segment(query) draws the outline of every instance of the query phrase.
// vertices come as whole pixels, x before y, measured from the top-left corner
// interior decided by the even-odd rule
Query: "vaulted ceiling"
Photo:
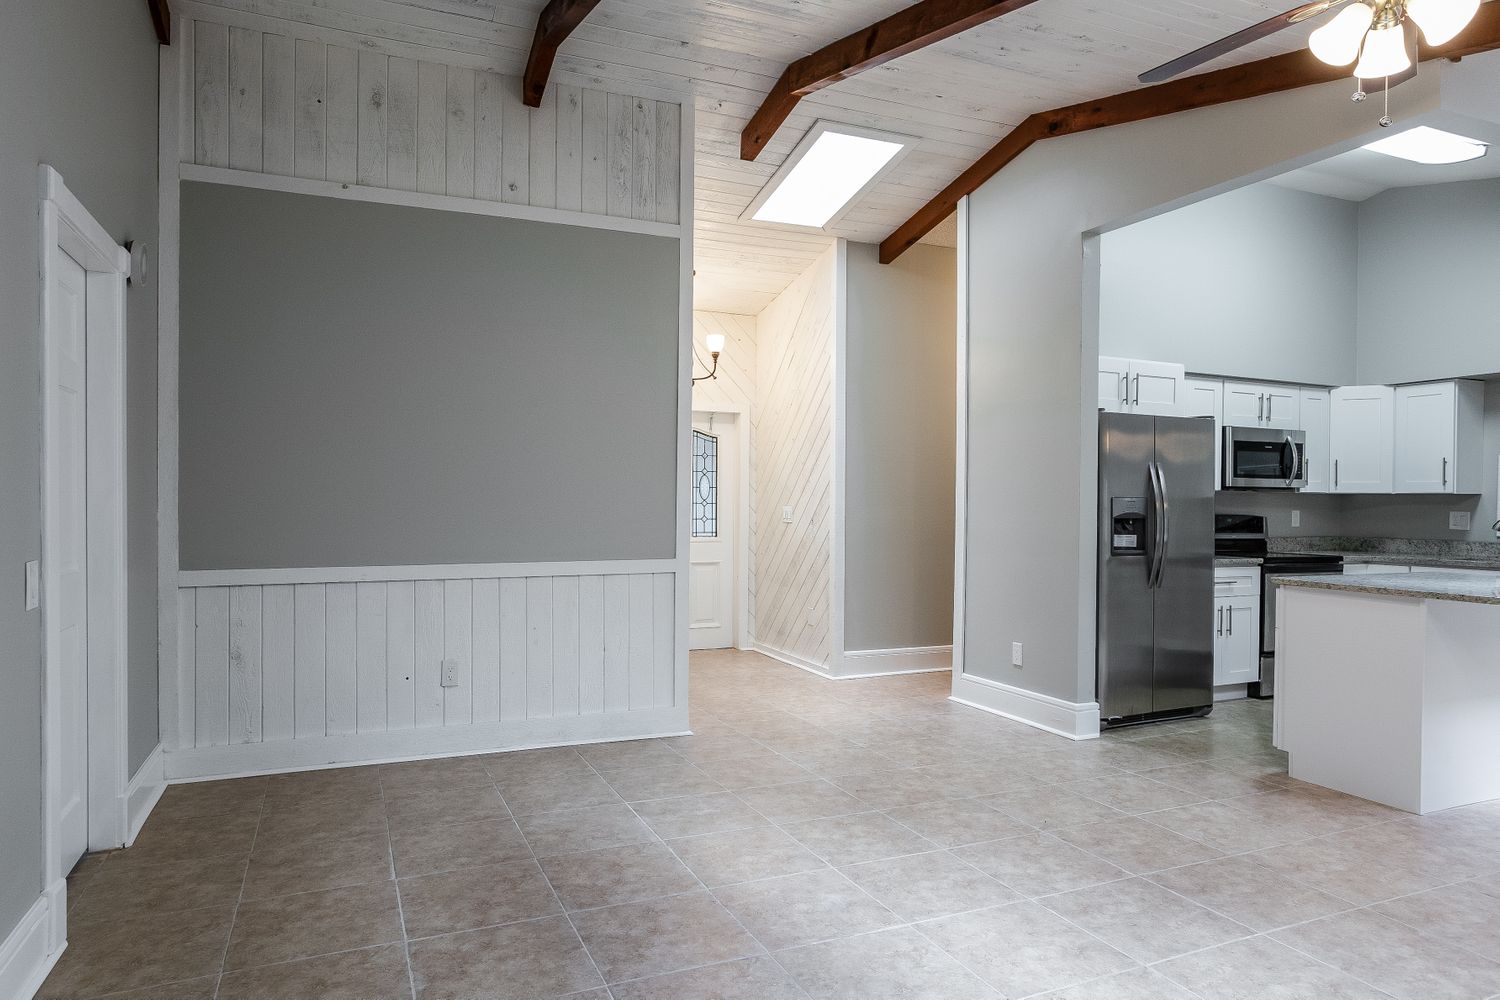
[[[698,308],[756,314],[837,237],[879,243],[1030,113],[1133,89],[1140,71],[1283,10],[1288,0],[1044,0],[804,98],[756,162],[740,160],[740,132],[788,63],[909,5],[913,0],[603,0],[560,48],[553,77],[632,91],[691,93],[696,110],[696,299]],[[544,0],[178,0],[176,7],[224,6],[481,57],[503,74],[522,74]],[[819,119],[871,126],[914,137],[918,147],[826,233],[801,232],[739,221],[748,204],[810,126]],[[1250,46],[1208,69],[1290,51],[1305,43],[1307,27]],[[952,226],[939,228],[929,239],[952,243]]]

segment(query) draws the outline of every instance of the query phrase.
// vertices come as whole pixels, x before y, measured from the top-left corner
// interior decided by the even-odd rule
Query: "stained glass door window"
[[[692,538],[717,538],[717,474],[718,440],[716,436],[697,430],[693,430],[691,512]]]

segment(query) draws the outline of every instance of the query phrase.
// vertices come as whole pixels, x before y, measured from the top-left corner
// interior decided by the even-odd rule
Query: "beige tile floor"
[[[70,945],[41,995],[176,1000],[574,997],[602,1000],[1053,997],[1062,1000],[1483,999],[1500,996],[1500,802],[1419,818],[1292,781],[1269,741],[1269,703],[1225,703],[1210,719],[1131,730],[1076,744],[947,702],[944,674],[830,683],[750,653],[694,654],[692,737],[272,776],[171,787],[132,849],[86,859],[70,880]]]

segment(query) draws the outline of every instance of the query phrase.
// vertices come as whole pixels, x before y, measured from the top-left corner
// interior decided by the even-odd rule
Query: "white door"
[[[1129,410],[1129,381],[1130,363],[1128,359],[1100,356],[1098,368],[1098,408],[1108,412],[1125,412]]]
[[[692,432],[691,505],[691,531],[689,581],[689,649],[719,649],[734,646],[735,595],[737,587],[736,558],[736,523],[737,503],[734,448],[739,424],[734,414],[695,413]]]
[[[1330,424],[1330,393],[1326,390],[1303,389],[1300,393],[1299,407],[1301,427],[1305,434],[1306,485],[1303,492],[1326,493],[1330,491],[1331,461],[1329,446]]]
[[[1216,610],[1216,631],[1214,669],[1214,684],[1219,685],[1245,684],[1259,681],[1258,598],[1248,597],[1221,598]]]
[[[1261,426],[1264,420],[1265,404],[1265,387],[1259,384],[1225,381],[1223,392],[1223,421],[1226,426]]]
[[[1295,386],[1275,385],[1265,385],[1265,414],[1264,425],[1270,428],[1288,430],[1300,429],[1300,388]]]
[[[1395,491],[1399,493],[1425,493],[1432,494],[1453,492],[1456,415],[1455,387],[1452,382],[1397,387],[1395,394]]]
[[[57,806],[60,870],[66,874],[86,850],[88,841],[87,594],[87,480],[86,413],[87,282],[85,270],[62,250],[54,247],[49,304],[54,321],[46,346],[46,486],[49,511],[57,520],[49,534],[54,541],[46,556],[46,584],[43,597],[48,636],[58,664],[59,739]]]
[[[1333,491],[1341,493],[1392,493],[1392,469],[1394,424],[1393,409],[1394,390],[1386,386],[1352,386],[1335,389],[1331,394],[1330,421],[1330,450],[1333,460]]]
[[[1186,377],[1184,365],[1138,360],[1131,363],[1131,407],[1133,412],[1161,416],[1176,416],[1181,414]]]

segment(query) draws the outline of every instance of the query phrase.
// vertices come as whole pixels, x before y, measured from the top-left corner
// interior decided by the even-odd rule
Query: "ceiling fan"
[[[1354,66],[1353,76],[1362,80],[1384,80],[1387,89],[1415,76],[1413,52],[1418,28],[1428,45],[1442,45],[1460,33],[1474,17],[1482,0],[1316,0],[1257,23],[1139,75],[1141,83],[1158,83],[1284,29],[1343,8],[1309,37],[1309,48],[1317,58],[1332,66]]]

